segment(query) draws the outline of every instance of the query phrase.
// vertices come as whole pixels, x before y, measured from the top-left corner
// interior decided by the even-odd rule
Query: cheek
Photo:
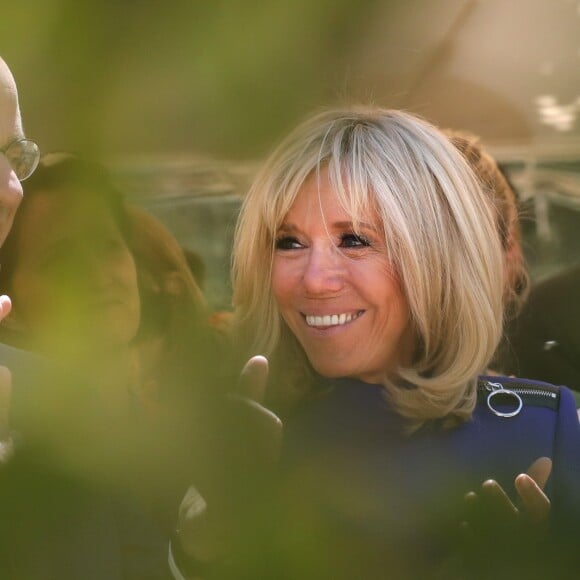
[[[275,258],[273,262],[271,282],[272,288],[272,292],[279,308],[283,308],[286,301],[291,293],[292,284],[291,275],[287,264],[282,260]]]
[[[406,295],[403,289],[399,276],[394,273],[389,267],[383,267],[381,275],[372,280],[366,280],[365,287],[371,291],[370,300],[379,305],[382,313],[381,317],[386,325],[391,325],[394,329],[401,328],[405,328],[409,325],[410,317],[410,310]],[[362,276],[359,276],[359,280],[363,280]]]

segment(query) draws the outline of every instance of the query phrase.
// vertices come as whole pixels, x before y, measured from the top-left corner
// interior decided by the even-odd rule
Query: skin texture
[[[532,535],[544,531],[544,526],[550,516],[551,504],[550,500],[543,491],[551,473],[552,467],[552,460],[547,457],[540,457],[530,465],[525,473],[521,473],[515,478],[514,483],[518,499],[511,498],[498,482],[492,479],[485,480],[477,490],[471,491],[465,495],[467,517],[462,527],[467,537],[479,544],[494,540],[500,535],[505,535],[506,526],[511,526],[514,531],[518,530],[517,525],[522,523],[521,531]]]
[[[26,208],[18,241],[19,253],[11,291],[19,299],[14,315],[23,328],[43,350],[49,351],[56,346],[69,354],[77,348],[96,349],[114,349],[128,344],[136,335],[140,319],[140,301],[135,262],[109,210],[97,197],[82,191],[48,191],[38,193]]]
[[[12,74],[4,61],[0,57],[0,148],[5,149],[11,142],[24,137],[21,120],[16,86]],[[22,187],[15,173],[4,155],[0,153],[0,246],[2,245],[11,228],[15,213],[20,203],[22,196]]]
[[[11,72],[4,60],[0,58],[0,148],[4,149],[15,140],[24,137],[22,126],[16,85]],[[21,185],[15,173],[4,155],[0,153],[0,247],[4,242],[12,225],[15,213],[20,203],[23,193]],[[11,378],[10,371],[4,367],[0,367],[0,463],[6,462],[12,454],[8,449],[11,445],[5,440],[9,435],[9,411],[11,392]],[[0,298],[0,320],[4,319],[11,311],[11,300],[3,294]]]
[[[320,179],[314,174],[304,184],[277,234],[277,246],[273,264],[272,287],[281,315],[304,349],[313,367],[323,376],[332,377],[348,376],[372,383],[379,383],[409,357],[409,309],[399,281],[389,262],[381,228],[375,216],[368,216],[355,234],[351,218],[340,206],[325,169],[320,172]],[[341,325],[338,320],[321,320],[316,327],[308,323],[307,316],[321,317],[342,314],[355,318]]]

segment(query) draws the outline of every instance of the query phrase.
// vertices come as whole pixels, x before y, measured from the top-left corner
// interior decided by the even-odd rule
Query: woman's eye
[[[275,245],[276,249],[284,250],[288,250],[297,249],[301,248],[302,246],[296,238],[291,236],[283,236],[276,239]]]
[[[352,233],[342,234],[340,237],[340,243],[341,247],[351,248],[358,247],[367,247],[371,245],[369,240],[363,236]]]

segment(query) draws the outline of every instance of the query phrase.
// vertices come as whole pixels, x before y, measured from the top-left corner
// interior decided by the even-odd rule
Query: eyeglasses
[[[27,139],[17,139],[3,149],[0,149],[0,153],[4,154],[17,177],[21,182],[30,177],[37,167],[40,160],[40,150],[38,146],[34,141]]]

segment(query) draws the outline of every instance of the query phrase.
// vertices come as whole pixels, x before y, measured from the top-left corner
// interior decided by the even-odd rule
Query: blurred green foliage
[[[172,0],[165,2],[142,0],[27,0],[3,7],[0,51],[16,75],[27,132],[38,138],[44,150],[67,149],[113,153],[171,153],[179,151],[202,152],[224,157],[245,159],[264,154],[281,134],[312,108],[338,98],[345,82],[345,61],[356,39],[363,39],[365,25],[377,0],[211,0]]]

